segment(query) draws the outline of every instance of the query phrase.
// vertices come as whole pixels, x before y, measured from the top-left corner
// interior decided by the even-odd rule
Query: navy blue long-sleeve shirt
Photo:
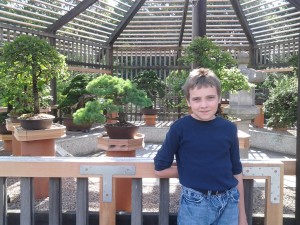
[[[200,121],[195,119],[189,115],[178,120],[173,123],[168,132],[160,150],[159,149],[154,159],[155,166],[155,170],[160,171],[170,167],[176,157],[180,183],[185,186],[197,190],[209,190],[216,191],[227,190],[236,186],[238,182],[233,176],[242,173],[242,166],[240,161],[238,137],[237,136],[237,129],[234,123],[220,117],[217,117],[210,121]]]

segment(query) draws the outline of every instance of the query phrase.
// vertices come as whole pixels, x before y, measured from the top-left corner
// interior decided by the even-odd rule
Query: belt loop
[[[207,196],[209,196],[210,198],[211,194],[211,190],[210,190],[208,191],[207,192]]]

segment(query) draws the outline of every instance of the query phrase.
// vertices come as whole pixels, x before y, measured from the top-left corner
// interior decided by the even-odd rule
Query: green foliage
[[[79,111],[78,116],[79,118],[80,113],[83,118],[87,113],[92,114],[101,112],[105,114],[113,112],[118,112],[119,116],[118,120],[121,122],[125,122],[124,106],[131,103],[137,106],[146,107],[152,106],[151,100],[147,96],[147,94],[143,91],[138,89],[135,84],[128,80],[109,75],[104,74],[96,78],[89,82],[86,88],[88,92],[96,96],[101,106],[94,102],[89,103],[90,111],[88,112],[85,108]]]
[[[221,82],[222,93],[228,93],[226,92],[233,93],[240,90],[250,90],[251,86],[254,86],[248,82],[248,78],[244,75],[242,74],[238,68],[231,68],[229,69],[225,68],[221,68],[217,73],[219,78]]]
[[[234,66],[238,64],[237,63],[232,57],[230,53],[222,50],[219,46],[214,43],[209,39],[205,36],[206,37],[198,37],[193,40],[185,50],[185,54],[182,59],[185,64],[189,65],[193,63],[197,64],[197,67],[209,68],[215,72],[225,67],[229,68]]]
[[[240,90],[249,90],[251,85],[248,81],[247,77],[241,73],[237,67],[237,63],[229,52],[223,50],[217,45],[205,36],[206,37],[198,37],[193,40],[186,49],[184,57],[182,59],[185,64],[189,65],[193,63],[200,67],[211,69],[216,75],[220,80],[222,88],[222,93],[239,91]]]
[[[41,97],[43,93],[42,90],[49,86],[51,78],[60,78],[65,76],[67,69],[64,56],[58,53],[55,48],[49,45],[46,41],[33,36],[25,35],[21,35],[12,42],[5,43],[3,50],[1,72],[1,80],[6,80],[6,96],[9,96],[10,100],[15,108],[20,107],[17,111],[32,111],[35,113],[39,113]],[[25,95],[29,101],[25,101],[23,106],[18,105],[18,103]]]
[[[78,74],[74,76],[73,76],[69,82],[67,86],[65,86],[61,93],[62,95],[62,99],[58,106],[58,108],[62,109],[63,113],[71,115],[70,114],[78,109],[84,107],[85,103],[93,99],[93,97],[86,89],[87,84],[92,80],[93,76],[92,76],[88,74]]]
[[[186,80],[189,75],[189,72],[184,70],[175,70],[177,71],[173,71],[167,76],[166,80],[166,84],[169,89],[168,96],[169,94],[167,103],[172,107],[187,107],[187,105],[182,88]],[[171,100],[169,99],[175,96],[177,96],[177,99],[175,100]],[[177,102],[174,101],[178,100],[177,101]]]
[[[138,89],[143,90],[146,92],[148,98],[150,98],[152,102],[152,106],[155,105],[156,99],[157,98],[163,98],[165,95],[165,88],[166,86],[163,80],[159,78],[155,71],[151,70],[147,71],[148,70],[144,70],[136,75],[133,79],[132,82],[136,84]]]
[[[297,109],[298,81],[296,77],[284,76],[279,77],[281,78],[274,82],[275,86],[274,88],[270,90],[270,94],[268,99],[264,104],[264,109],[266,117],[268,117],[267,124],[265,124],[269,127],[278,128],[285,128],[294,126],[297,120]]]
[[[105,119],[104,112],[105,108],[103,104],[98,101],[89,101],[91,102],[87,102],[84,108],[81,108],[75,111],[77,112],[73,113],[73,120],[75,124],[87,124],[100,123],[104,123],[106,118]]]

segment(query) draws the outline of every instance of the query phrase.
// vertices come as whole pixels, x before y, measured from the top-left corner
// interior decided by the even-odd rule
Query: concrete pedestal
[[[107,136],[98,136],[98,145],[97,147],[106,151],[106,156],[111,157],[136,157],[136,150],[144,147],[144,135],[138,133],[134,139],[111,139]],[[131,212],[131,200],[132,196],[131,192],[132,188],[132,178],[120,178],[118,179],[113,179],[115,190],[114,195],[115,197],[116,211],[122,211]]]
[[[53,124],[50,129],[40,130],[26,130],[19,126],[14,128],[14,135],[16,140],[20,142],[20,148],[22,156],[55,156],[55,139],[61,137],[65,135],[65,126],[57,124]],[[49,178],[34,178],[34,188],[35,198],[38,199],[45,198],[49,196]]]

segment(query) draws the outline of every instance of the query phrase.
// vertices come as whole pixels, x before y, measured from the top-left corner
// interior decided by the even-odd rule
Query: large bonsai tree
[[[58,52],[55,48],[49,45],[46,41],[33,36],[21,35],[12,42],[6,43],[3,48],[3,67],[5,78],[8,81],[9,89],[13,89],[12,97],[14,98],[14,103],[20,102],[18,98],[21,96],[16,93],[22,93],[22,96],[26,96],[26,111],[31,111],[35,114],[40,113],[40,101],[42,97],[43,90],[49,85],[52,78],[60,78],[66,75],[66,68],[65,57]]]
[[[88,118],[92,119],[91,122],[98,122],[100,123],[104,121],[107,114],[113,112],[118,112],[119,116],[117,119],[118,121],[117,125],[121,125],[122,126],[128,124],[125,117],[124,108],[127,104],[131,103],[134,105],[144,107],[150,106],[152,104],[150,99],[149,99],[144,91],[138,89],[135,84],[128,80],[105,74],[98,77],[89,82],[86,88],[88,92],[96,96],[97,96],[97,100],[93,101],[87,103],[85,107],[78,110],[73,114],[74,120],[75,122],[80,123],[83,119],[87,120]]]

